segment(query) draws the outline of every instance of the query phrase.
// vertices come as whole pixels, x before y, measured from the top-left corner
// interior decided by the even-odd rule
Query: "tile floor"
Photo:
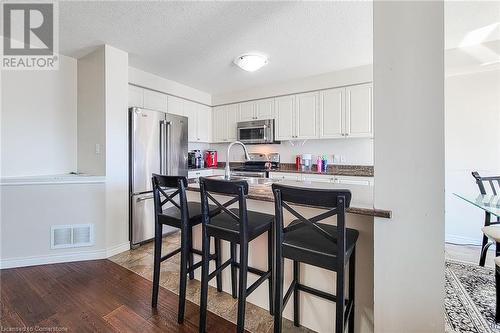
[[[110,258],[110,260],[140,275],[149,280],[152,280],[153,264],[153,243],[149,243],[136,248],[138,249],[123,252]],[[233,299],[231,295],[224,292],[220,293],[214,288],[210,286],[208,298],[208,310],[223,318],[236,324],[237,312],[237,299]],[[245,318],[245,326],[246,330],[252,333],[265,333],[272,332],[273,324],[273,318],[268,311],[251,303],[247,303]],[[161,267],[160,282],[161,286],[173,292],[178,294],[180,255],[177,255],[162,263]],[[200,290],[200,284],[198,280],[188,280],[186,298],[195,304],[199,304]],[[179,232],[164,238],[162,252],[164,254],[171,252],[180,246]],[[293,332],[308,333],[313,331],[302,327],[298,328],[293,326],[293,322],[283,318],[283,332]]]
[[[152,280],[153,263],[153,243],[150,243],[133,250],[123,252],[110,258],[114,262],[144,277],[149,280]],[[218,293],[215,288],[210,287],[209,292],[208,310],[223,318],[235,323],[237,314],[237,300],[233,299],[228,293]],[[273,319],[267,310],[261,308],[250,303],[247,304],[245,328],[252,333],[267,333],[272,331],[273,323]],[[180,256],[177,255],[162,264],[160,282],[161,286],[178,294],[179,272],[179,264]],[[450,244],[445,244],[445,258],[449,259],[477,263],[479,258],[480,246],[469,246]],[[196,280],[188,280],[187,295],[187,299],[195,304],[199,304],[200,291],[200,283]],[[167,253],[179,247],[180,243],[179,234],[176,233],[164,238],[162,253]],[[296,328],[291,321],[284,319],[283,324],[284,327],[283,332],[314,332],[305,328]],[[486,266],[494,267],[494,252],[492,248],[487,257]],[[169,274],[162,274],[165,272],[169,272]]]

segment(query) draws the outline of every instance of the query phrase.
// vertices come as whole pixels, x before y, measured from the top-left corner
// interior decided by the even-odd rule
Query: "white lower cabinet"
[[[225,170],[223,169],[213,169],[212,172],[213,175],[216,176],[221,176],[225,175]]]
[[[373,186],[373,177],[346,176],[341,176],[322,174],[296,173],[274,172],[270,172],[268,177],[274,180],[288,180],[303,181],[314,182],[331,183],[351,185],[356,185]]]
[[[200,177],[205,177],[213,175],[213,170],[209,169],[203,169],[199,170],[192,170],[188,171],[188,179],[196,179]]]
[[[348,176],[336,176],[335,178],[335,182],[339,184],[354,185],[374,186],[374,182],[373,177],[368,177]]]
[[[305,181],[316,182],[320,182],[333,183],[334,181],[334,176],[332,175],[326,175],[308,174],[303,174],[303,180]]]
[[[276,172],[270,172],[269,174],[269,178],[275,180],[293,180],[297,181],[302,180],[302,177],[300,173],[294,173]]]

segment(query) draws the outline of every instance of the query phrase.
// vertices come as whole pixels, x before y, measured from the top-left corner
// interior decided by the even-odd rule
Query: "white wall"
[[[453,193],[461,193],[473,196],[479,193],[471,172],[476,170],[482,175],[500,175],[500,70],[494,70],[461,75],[447,76],[445,80],[445,102],[446,110],[445,114],[446,152],[446,240],[452,242],[481,244],[482,238],[481,227],[484,223],[484,212],[476,208],[453,195]]]
[[[0,266],[4,268],[12,266],[20,266],[53,262],[55,257],[59,261],[67,261],[73,258],[78,258],[78,254],[98,251],[105,248],[105,222],[104,215],[105,211],[104,188],[104,183],[86,184],[1,185],[1,217]],[[94,246],[89,247],[58,249],[50,249],[51,234],[49,229],[53,225],[76,224],[87,224],[88,222],[94,224],[95,238]]]
[[[128,53],[105,44],[105,110],[106,154],[106,241],[107,247],[117,246],[128,242],[128,232],[129,228],[128,219],[129,199],[128,192],[128,88]]]
[[[95,175],[105,175],[106,171],[106,134],[105,101],[105,75],[104,48],[101,47],[91,53],[78,59],[78,120],[77,124],[78,128],[78,171],[84,173]],[[100,146],[96,151],[96,145]]]
[[[364,83],[372,81],[372,65],[366,65],[303,78],[299,78],[253,88],[249,89],[222,94],[212,96],[212,105],[218,105],[231,103],[255,99],[284,95],[316,90],[342,86]]]
[[[376,208],[392,210],[393,216],[391,220],[374,218],[374,325],[376,333],[428,333],[444,331],[444,186],[445,175],[444,153],[444,2],[439,2],[374,1],[374,169],[375,173],[374,204]]]
[[[154,74],[131,67],[129,67],[128,76],[129,83],[168,94],[194,101],[207,105],[212,105],[212,96],[207,93],[167,79]]]
[[[314,159],[318,155],[328,154],[329,158],[329,162],[333,164],[333,155],[342,156],[346,160],[341,164],[364,165],[373,165],[373,139],[368,139],[359,138],[355,139],[329,139],[296,141],[284,141],[280,144],[266,145],[247,145],[249,152],[269,153],[274,152],[280,153],[281,162],[286,163],[295,163],[296,154],[309,153],[313,154]],[[222,143],[212,144],[210,148],[218,150],[218,160],[222,162],[226,160],[226,151],[228,144]],[[231,161],[244,161],[244,154],[241,147],[234,147],[231,152]]]
[[[67,173],[76,170],[77,164],[76,148],[77,144],[76,136],[77,128],[77,63],[75,59],[60,55],[59,70],[55,71],[2,71],[2,78],[1,91],[2,96],[1,155],[2,160],[1,177],[24,176]]]

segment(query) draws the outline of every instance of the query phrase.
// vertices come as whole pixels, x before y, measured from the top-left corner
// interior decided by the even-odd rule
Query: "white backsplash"
[[[373,165],[373,139],[360,139],[351,138],[349,139],[309,140],[301,141],[284,141],[280,144],[261,145],[247,145],[249,152],[269,153],[274,152],[280,152],[281,162],[286,163],[295,163],[295,159],[296,155],[306,153],[312,154],[314,163],[318,155],[328,155],[329,163],[359,165]],[[221,162],[225,161],[226,155],[227,144],[221,143],[219,144],[209,144],[210,148],[218,151],[218,161]],[[244,156],[242,147],[234,146],[231,152],[231,161],[244,161]],[[207,148],[198,148],[200,144],[190,144],[190,149],[209,149]],[[334,154],[336,157],[342,157],[342,161],[338,158],[333,161]],[[196,148],[191,148],[192,145],[196,145]]]

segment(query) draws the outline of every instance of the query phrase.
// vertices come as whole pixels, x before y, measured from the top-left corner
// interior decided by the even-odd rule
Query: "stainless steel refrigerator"
[[[137,245],[154,238],[154,206],[151,179],[153,173],[168,175],[178,175],[187,177],[188,167],[187,163],[188,143],[188,118],[148,109],[133,107],[129,109],[129,135],[130,163],[129,167],[130,173],[129,185],[130,199],[129,237],[132,245]],[[164,226],[163,233],[175,231],[172,227]]]

